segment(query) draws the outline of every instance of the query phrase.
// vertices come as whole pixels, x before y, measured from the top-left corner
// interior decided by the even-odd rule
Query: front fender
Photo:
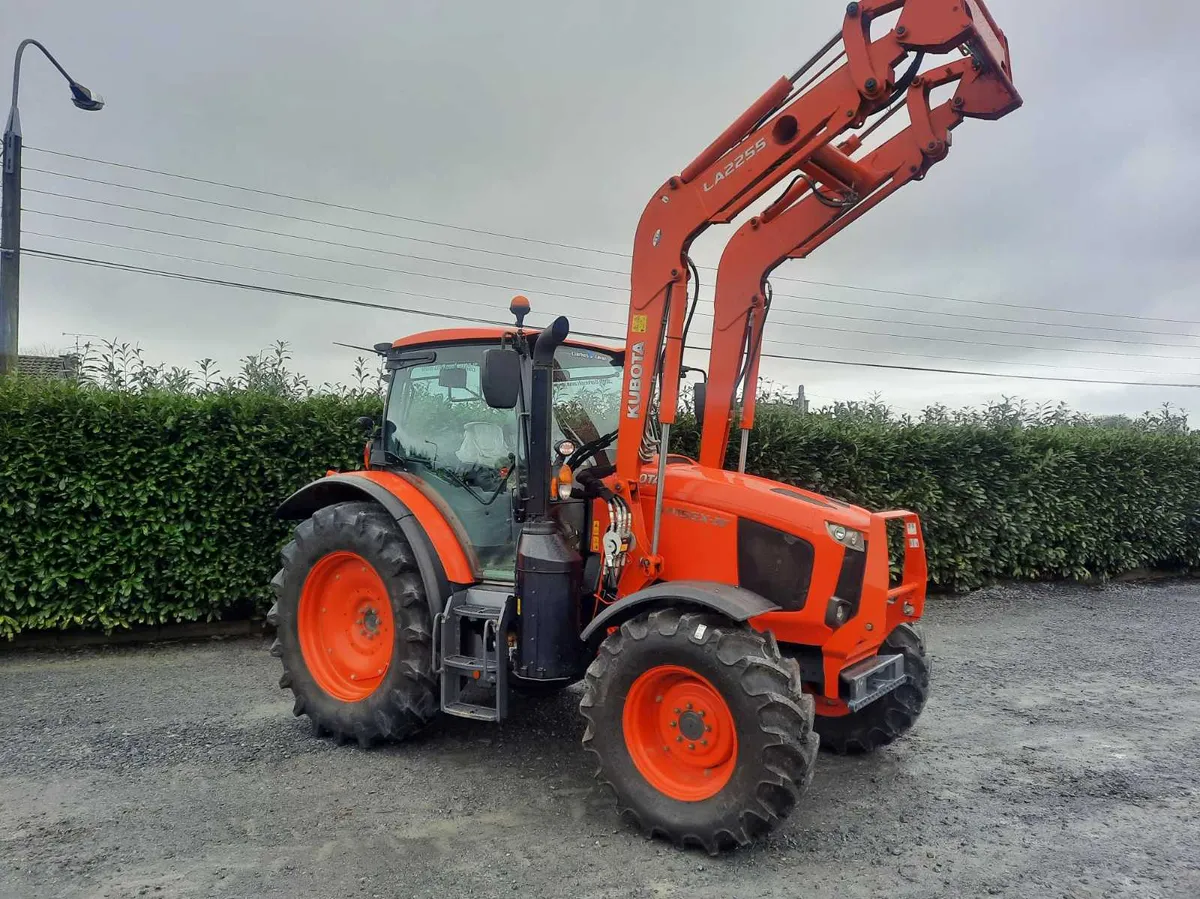
[[[312,482],[289,496],[276,510],[276,517],[287,520],[305,519],[321,508],[337,503],[368,500],[377,502],[392,515],[414,552],[432,614],[437,614],[452,591],[452,585],[467,585],[478,581],[472,562],[453,526],[439,508],[411,482],[397,474],[377,471],[359,471],[331,475]]]
[[[689,580],[678,580],[658,583],[628,595],[607,608],[584,628],[580,638],[586,643],[597,642],[608,630],[656,606],[687,605],[709,609],[735,621],[744,621],[767,612],[779,610],[779,606],[757,594],[740,587],[716,582]]]

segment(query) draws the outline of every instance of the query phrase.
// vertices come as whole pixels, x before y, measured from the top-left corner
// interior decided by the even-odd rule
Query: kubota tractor
[[[801,258],[904,184],[918,180],[949,151],[951,130],[966,118],[996,119],[1021,105],[1011,80],[1007,41],[980,0],[868,0],[848,4],[841,31],[797,73],[776,83],[686,168],[654,191],[635,233],[626,344],[618,349],[570,336],[566,318],[539,330],[523,326],[529,303],[514,299],[515,324],[421,333],[379,346],[391,379],[381,423],[372,423],[362,470],[329,474],[286,499],[278,514],[300,521],[274,581],[276,644],[297,715],[308,714],[317,732],[367,744],[410,736],[440,712],[485,721],[503,721],[510,690],[550,691],[583,679],[584,741],[627,818],[646,832],[714,851],[748,842],[791,812],[812,774],[819,740],[839,753],[871,750],[902,735],[918,720],[929,690],[928,661],[916,623],[923,613],[926,568],[920,521],[909,511],[875,512],[744,473],[771,271],[788,258]],[[717,270],[710,364],[695,397],[703,434],[699,462],[668,452],[699,278],[687,248],[709,224],[728,222],[786,179],[780,195],[733,234]],[[889,581],[888,522],[899,522],[904,575]],[[740,392],[741,455],[736,472],[722,467]],[[909,123],[867,152],[863,141],[903,106]],[[925,55],[957,50],[962,56],[922,70]],[[944,102],[932,104],[930,91],[953,86]]]

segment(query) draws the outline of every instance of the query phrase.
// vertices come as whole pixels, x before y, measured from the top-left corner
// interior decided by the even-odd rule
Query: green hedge
[[[261,604],[288,526],[271,517],[279,500],[325,470],[356,466],[362,444],[353,419],[377,410],[379,400],[325,396],[289,400],[250,392],[126,393],[16,379],[0,379],[0,633],[78,627],[113,628],[245,614]],[[874,508],[909,507],[924,517],[932,581],[941,588],[968,589],[996,579],[1048,579],[1108,576],[1143,567],[1200,567],[1200,437],[1085,426],[1028,428],[851,420],[822,415],[802,416],[769,404],[761,410],[749,455],[749,470]],[[676,429],[675,451],[695,453],[695,424],[686,418]]]
[[[328,468],[361,465],[361,434],[353,424],[357,416],[377,411],[378,401],[321,396],[296,401],[249,392],[217,392],[203,395],[117,392],[14,378],[0,379],[0,633],[10,636],[21,630],[112,627],[210,619],[260,606],[289,526],[272,518],[279,500]]]

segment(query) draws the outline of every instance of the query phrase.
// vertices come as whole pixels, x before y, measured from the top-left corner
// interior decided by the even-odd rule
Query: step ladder
[[[435,619],[434,629],[439,641],[434,653],[440,660],[441,710],[447,714],[477,720],[499,722],[506,716],[508,685],[508,651],[506,635],[515,610],[515,600],[510,589],[479,586],[456,592]],[[472,701],[482,694],[490,694],[486,702]]]

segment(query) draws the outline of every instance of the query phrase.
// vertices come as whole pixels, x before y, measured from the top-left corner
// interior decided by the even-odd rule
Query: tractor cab
[[[463,543],[473,555],[479,581],[511,583],[515,580],[516,546],[529,497],[529,415],[532,357],[540,332],[498,327],[437,330],[406,336],[383,350],[390,377],[383,421],[369,448],[370,468],[402,472],[434,501],[449,508]],[[578,448],[601,443],[617,430],[624,353],[605,346],[571,339],[556,348],[553,359],[550,453],[540,467],[563,461]],[[492,406],[485,395],[485,372],[491,361],[490,381],[512,387],[511,405]],[[611,442],[593,453],[583,465],[611,466]],[[500,372],[505,360],[513,363]]]

